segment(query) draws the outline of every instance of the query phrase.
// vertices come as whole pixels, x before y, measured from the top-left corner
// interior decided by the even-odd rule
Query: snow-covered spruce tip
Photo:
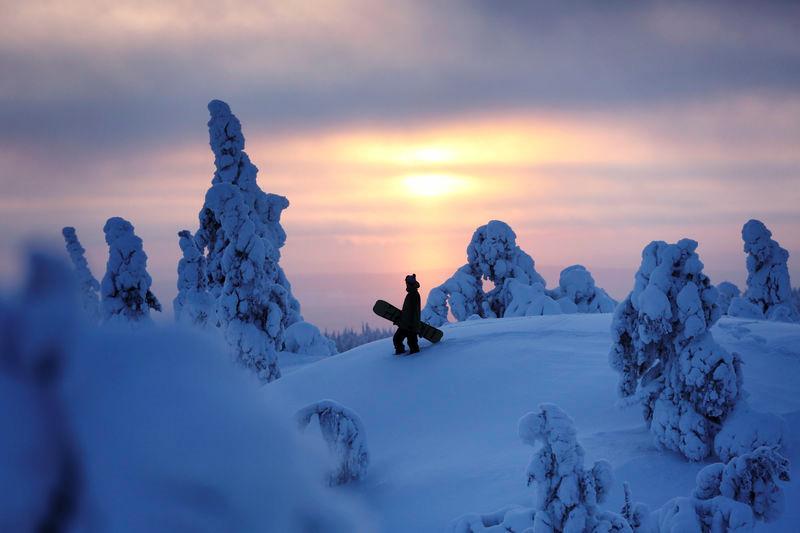
[[[332,400],[322,400],[302,408],[295,414],[295,418],[301,430],[305,429],[316,414],[318,418],[321,432],[330,452],[337,462],[336,468],[328,474],[328,481],[330,485],[342,485],[365,477],[369,463],[369,458],[364,427],[360,417],[352,410]]]
[[[215,315],[235,358],[266,383],[280,377],[276,352],[283,349],[285,328],[301,319],[298,301],[292,296],[289,282],[279,264],[280,248],[285,242],[286,235],[280,224],[280,213],[289,205],[285,197],[263,193],[256,181],[257,170],[244,150],[245,142],[240,123],[226,103],[214,99],[208,106],[211,116],[208,124],[211,149],[215,157],[215,172],[202,209],[199,215],[200,225],[194,240],[201,254],[205,254],[207,289],[214,301]],[[188,314],[201,315],[203,310],[194,310]]]
[[[73,265],[79,289],[81,295],[82,307],[90,320],[96,322],[100,320],[99,297],[100,284],[91,272],[87,261],[85,257],[85,250],[79,241],[74,227],[63,227],[62,233],[65,240],[67,252]]]
[[[601,509],[597,506],[605,501],[613,483],[612,466],[605,460],[596,461],[590,470],[584,467],[584,451],[576,439],[576,431],[572,419],[556,406],[551,404],[540,404],[538,411],[526,414],[519,420],[519,435],[523,442],[535,447],[541,445],[532,457],[527,469],[528,485],[535,485],[535,497],[533,509],[513,506],[486,515],[472,514],[463,516],[451,523],[449,530],[453,533],[466,533],[490,531],[517,532],[631,532],[630,528],[622,516]]]
[[[108,219],[104,227],[105,239],[109,247],[109,256],[106,273],[101,284],[102,310],[103,320],[108,321],[134,323],[149,320],[150,308],[161,312],[161,305],[150,289],[152,280],[146,269],[147,257],[143,250],[142,240],[134,234],[134,228],[131,223],[119,217],[113,217]]]
[[[207,289],[206,266],[206,259],[197,246],[193,237],[189,231],[183,230],[178,233],[179,243],[183,256],[178,265],[177,295],[173,302],[175,317],[178,322],[194,325],[203,328],[216,323],[213,305],[213,300]]]
[[[772,234],[763,223],[757,220],[750,220],[743,226],[742,235],[744,243],[744,250],[748,255],[746,263],[748,272],[747,288],[743,296],[732,300],[728,312],[732,316],[794,322],[800,321],[800,310],[793,303],[791,287],[787,264],[789,253],[771,238]]]
[[[696,251],[697,242],[684,238],[675,245],[655,240],[643,249],[641,266],[636,274],[634,289],[616,309],[612,325],[613,344],[609,357],[611,367],[620,374],[619,393],[621,397],[637,397],[642,404],[643,414],[658,445],[683,453],[689,460],[701,460],[711,453],[714,438],[740,398],[742,381],[739,358],[716,343],[709,330],[720,316],[716,289],[702,271],[703,265]]]

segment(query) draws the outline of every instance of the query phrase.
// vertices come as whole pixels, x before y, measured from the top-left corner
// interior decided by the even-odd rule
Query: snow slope
[[[629,481],[635,499],[656,508],[670,498],[689,494],[704,463],[690,463],[675,453],[656,449],[636,407],[617,408],[616,375],[608,365],[611,314],[579,314],[468,321],[445,326],[445,340],[437,345],[425,345],[418,356],[393,357],[390,338],[377,341],[299,369],[262,389],[268,399],[286,401],[294,409],[324,398],[333,399],[356,411],[364,422],[372,460],[365,480],[346,490],[357,492],[374,512],[381,532],[442,531],[450,521],[464,513],[493,511],[507,504],[531,504],[533,491],[525,486],[524,471],[532,451],[517,437],[517,420],[543,402],[553,402],[574,418],[588,463],[604,457],[615,467],[615,485],[606,507],[617,512],[622,502],[622,481]],[[790,429],[788,456],[792,463],[792,479],[800,479],[800,325],[724,318],[711,330],[720,344],[743,355],[745,385],[752,408],[784,415]],[[787,506],[779,521],[757,527],[764,531],[796,531],[800,518],[800,487],[797,480],[784,485]]]

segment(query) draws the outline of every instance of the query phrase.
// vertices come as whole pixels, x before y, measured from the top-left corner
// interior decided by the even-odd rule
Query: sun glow
[[[435,173],[433,174],[414,174],[408,175],[403,178],[403,184],[406,190],[413,195],[425,197],[437,197],[464,192],[470,185],[468,181],[463,177],[450,174],[443,174]]]

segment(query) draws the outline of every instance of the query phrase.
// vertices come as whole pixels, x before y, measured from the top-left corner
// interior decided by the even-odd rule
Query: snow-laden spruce
[[[607,497],[613,483],[613,472],[610,464],[603,460],[598,461],[588,470],[584,465],[584,450],[577,440],[573,420],[557,406],[550,404],[540,404],[538,411],[529,413],[521,418],[518,425],[519,435],[524,443],[538,448],[532,457],[526,472],[529,486],[535,485],[535,496],[533,508],[511,506],[489,514],[471,514],[460,517],[450,524],[449,531],[453,533],[471,533],[498,531],[515,533],[594,532],[630,532],[631,528],[621,515],[598,508]]]
[[[65,240],[67,252],[73,265],[77,281],[81,296],[82,306],[85,312],[91,321],[100,321],[99,293],[100,285],[96,278],[92,274],[85,256],[85,250],[82,246],[79,241],[74,227],[63,227],[62,233]]]
[[[656,240],[643,249],[641,266],[636,274],[634,289],[616,309],[612,325],[613,345],[609,355],[611,367],[619,373],[619,394],[624,398],[634,398],[641,402],[645,419],[657,444],[682,453],[691,460],[703,460],[712,450],[714,438],[740,398],[742,381],[739,357],[728,352],[713,339],[710,329],[720,317],[716,289],[705,274],[693,240],[684,239],[674,245]]]
[[[483,318],[546,315],[565,313],[600,313],[613,311],[616,303],[604,290],[596,286],[590,272],[580,265],[574,265],[562,270],[559,287],[551,291],[546,290],[546,281],[536,272],[534,260],[516,244],[516,233],[505,223],[495,219],[475,231],[467,248],[468,263],[459,268],[447,281],[431,290],[421,316],[422,320],[436,326],[440,326],[448,322],[449,311],[460,322],[474,317]],[[486,293],[483,287],[484,279],[495,286]]]
[[[280,250],[287,236],[280,223],[281,212],[288,206],[288,200],[281,196],[264,193],[256,182],[257,169],[244,150],[245,142],[240,123],[226,103],[214,99],[208,106],[211,117],[208,123],[211,149],[215,156],[215,173],[199,216],[200,226],[195,236],[195,242],[206,258],[207,287],[215,302],[215,316],[235,356],[241,363],[255,372],[262,381],[268,382],[280,377],[276,353],[283,348],[285,328],[301,319],[299,302],[292,296],[290,284],[279,264]]]
[[[784,506],[783,492],[776,481],[789,481],[789,461],[771,447],[763,446],[726,462],[708,465],[697,473],[696,486],[691,496],[673,498],[652,513],[643,503],[632,503],[628,487],[622,514],[635,533],[714,532],[751,532],[758,521],[771,522],[782,513]]]
[[[448,310],[452,312],[457,321],[462,321],[473,315],[482,316],[485,297],[480,276],[476,274],[471,265],[467,264],[458,269],[453,275],[441,285],[432,289],[429,293],[426,304],[421,313],[421,320],[437,327],[448,322]]]
[[[792,292],[787,264],[790,253],[771,238],[772,234],[761,221],[751,219],[743,226],[742,233],[744,244],[744,250],[748,255],[746,263],[748,272],[747,288],[742,297],[734,298],[731,302],[728,312],[731,316],[793,322],[800,322],[800,311],[792,302]]]
[[[334,355],[338,352],[334,341],[321,333],[319,329],[313,324],[303,321],[298,321],[286,328],[284,345],[286,351],[298,354],[317,356],[327,356]]]
[[[504,317],[519,287],[537,284],[544,288],[546,283],[536,270],[534,260],[516,244],[516,234],[505,222],[494,220],[476,229],[467,248],[467,264],[459,268],[454,275],[441,285],[431,290],[422,313],[422,320],[438,326],[448,322],[448,306],[457,320],[461,321],[475,315],[485,318]],[[549,295],[543,295],[547,302],[537,301],[539,309],[558,309],[557,305],[549,305],[552,300]],[[514,309],[531,307],[532,302],[516,302]],[[495,286],[487,293],[483,288],[483,280],[489,281]]]
[[[183,230],[178,233],[179,243],[183,256],[179,262],[178,268],[177,295],[173,301],[173,305],[176,321],[204,328],[216,323],[213,300],[207,289],[206,264],[206,259],[196,244],[193,235],[187,230]]]
[[[559,277],[559,286],[552,291],[552,297],[557,301],[563,312],[568,313],[609,313],[614,311],[617,302],[607,294],[605,290],[596,286],[595,281],[590,272],[583,265],[573,265],[562,270]]]
[[[369,453],[367,448],[366,433],[360,417],[352,410],[332,400],[321,400],[299,410],[295,415],[299,428],[303,430],[308,426],[314,416],[317,416],[323,438],[336,463],[335,467],[328,475],[328,481],[330,485],[340,485],[365,478],[369,462]]]
[[[161,305],[150,289],[152,280],[147,271],[147,257],[143,249],[141,238],[135,235],[133,225],[125,219],[118,217],[113,217],[108,219],[104,227],[105,239],[109,247],[109,256],[106,272],[101,284],[101,296],[102,316],[104,321],[134,323],[150,320],[150,309],[161,312]]]
[[[723,315],[727,315],[729,310],[730,304],[733,299],[740,297],[741,293],[740,289],[733,282],[723,281],[717,285],[718,297],[717,303]]]

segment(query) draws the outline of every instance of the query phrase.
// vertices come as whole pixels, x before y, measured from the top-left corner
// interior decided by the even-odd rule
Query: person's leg
[[[415,353],[419,352],[418,337],[415,332],[409,332],[407,336],[410,353]]]
[[[403,329],[398,328],[393,337],[393,342],[395,349],[395,354],[397,355],[405,353],[405,349],[404,346],[403,341],[406,335]]]

